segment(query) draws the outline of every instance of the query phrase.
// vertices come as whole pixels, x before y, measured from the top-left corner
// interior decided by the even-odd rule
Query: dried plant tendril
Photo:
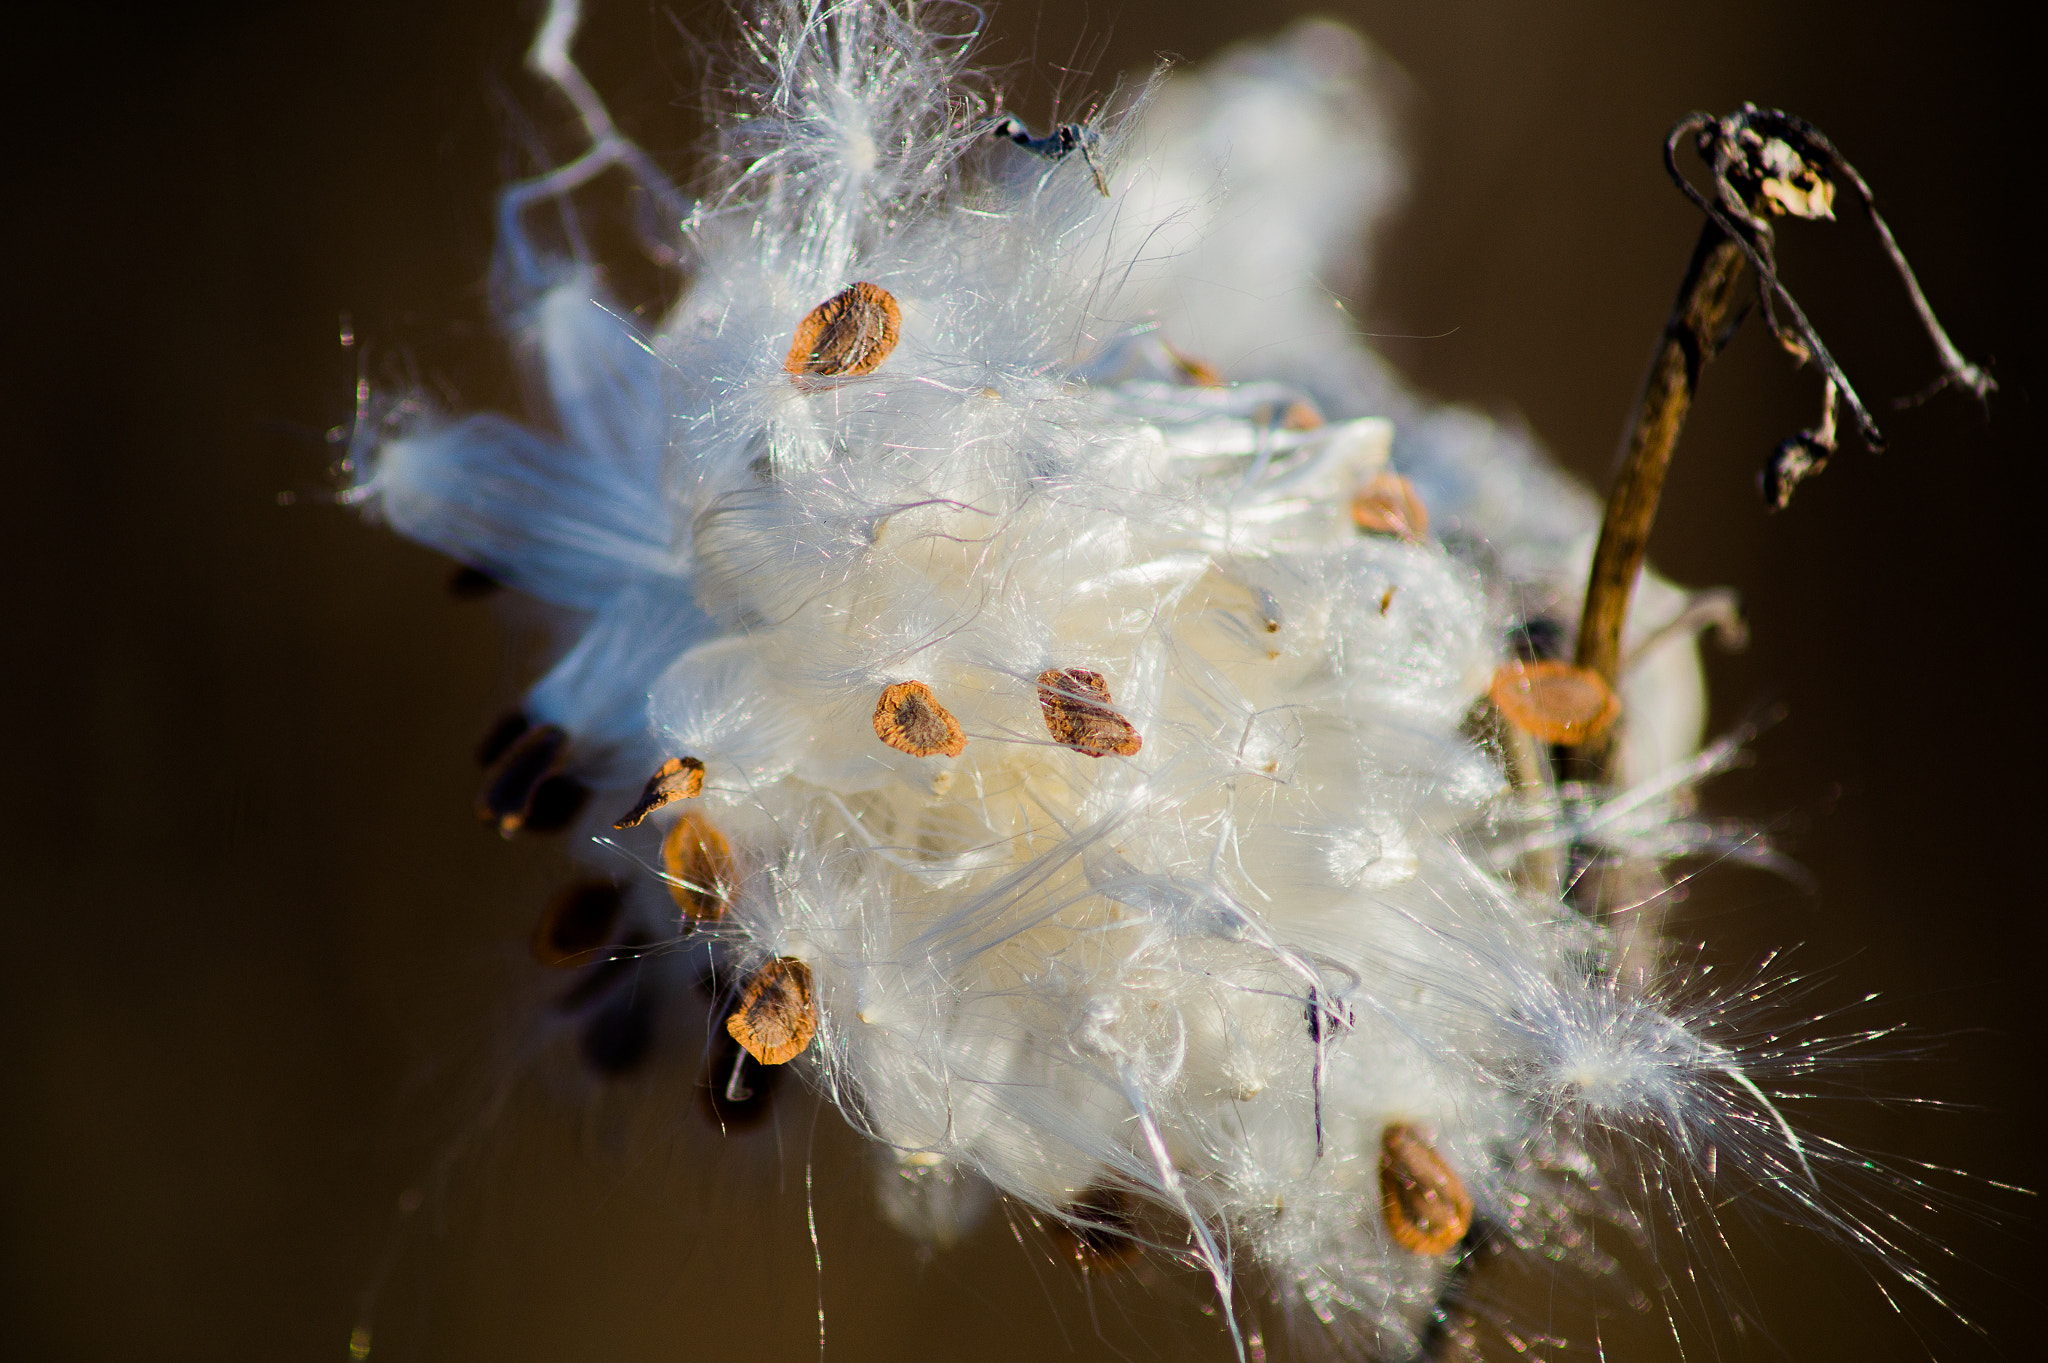
[[[1474,1205],[1458,1175],[1415,1127],[1398,1123],[1387,1126],[1382,1134],[1379,1173],[1382,1215],[1389,1234],[1402,1248],[1419,1255],[1437,1256],[1454,1249],[1470,1230]]]
[[[858,282],[812,309],[799,323],[783,368],[794,378],[867,375],[879,367],[898,343],[901,321],[899,304],[889,292],[872,283]]]
[[[733,877],[732,847],[725,835],[702,814],[693,810],[682,815],[663,838],[661,853],[670,893],[686,918],[693,920],[716,920],[725,913]]]
[[[929,687],[922,682],[914,680],[892,684],[883,690],[873,715],[873,726],[878,737],[889,746],[917,757],[941,755],[955,757],[965,750],[967,740],[957,720],[934,696]]]
[[[566,886],[549,901],[531,936],[531,948],[534,958],[545,966],[560,969],[590,964],[593,953],[610,944],[624,909],[619,887],[610,881],[579,881]]]
[[[1427,535],[1429,524],[1428,510],[1409,479],[1387,471],[1379,475],[1355,496],[1351,505],[1352,518],[1359,530],[1417,542]]]
[[[817,1014],[812,995],[812,975],[807,963],[792,957],[781,957],[770,961],[748,979],[734,1011],[727,1017],[726,1030],[755,1060],[764,1065],[782,1065],[794,1059],[808,1047],[817,1029]]]
[[[1546,743],[1578,746],[1604,734],[1622,712],[1621,700],[1596,672],[1562,662],[1515,660],[1497,668],[1489,688],[1489,698],[1511,724]]]
[[[1048,669],[1037,678],[1040,706],[1048,730],[1056,741],[1094,758],[1112,754],[1128,757],[1138,754],[1143,741],[1132,724],[1112,707],[1109,688],[1101,673],[1082,668]]]
[[[687,756],[667,760],[649,780],[635,806],[613,824],[615,829],[622,830],[637,826],[651,813],[675,801],[697,797],[702,791],[705,773],[704,763],[698,758]]]

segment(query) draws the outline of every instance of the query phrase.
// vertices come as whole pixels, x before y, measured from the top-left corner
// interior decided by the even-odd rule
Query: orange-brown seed
[[[1487,693],[1495,706],[1509,722],[1543,742],[1564,745],[1580,745],[1604,733],[1622,711],[1620,699],[1596,672],[1559,661],[1510,661],[1497,669]]]
[[[1212,364],[1199,358],[1182,352],[1169,345],[1166,348],[1174,364],[1176,372],[1183,383],[1198,387],[1219,388],[1226,385],[1220,373]]]
[[[917,757],[940,755],[959,756],[968,742],[957,720],[936,698],[925,683],[913,680],[893,684],[883,689],[873,716],[873,726],[878,737],[887,745]]]
[[[1382,1214],[1389,1233],[1397,1244],[1415,1254],[1433,1256],[1449,1252],[1465,1237],[1472,1220],[1473,1204],[1461,1180],[1415,1126],[1396,1122],[1383,1130],[1380,1169]]]
[[[1295,432],[1305,432],[1320,429],[1327,423],[1323,415],[1312,403],[1298,399],[1289,404],[1282,416],[1280,424],[1282,429]]]
[[[1429,524],[1428,510],[1409,480],[1395,473],[1382,472],[1357,493],[1352,502],[1351,511],[1354,522],[1364,532],[1420,541],[1427,533]]]
[[[778,1066],[792,1060],[808,1046],[816,1033],[818,1018],[812,994],[812,976],[808,965],[795,957],[779,957],[767,963],[748,980],[737,1006],[727,1019],[726,1030],[758,1063]]]
[[[1131,723],[1111,706],[1111,694],[1101,673],[1081,668],[1047,669],[1036,679],[1043,718],[1051,735],[1058,742],[1093,757],[1113,754],[1128,757],[1139,753],[1143,740]]]
[[[729,840],[700,812],[692,811],[681,816],[662,841],[662,859],[672,897],[685,916],[693,920],[715,920],[724,914],[732,887],[732,855]]]
[[[793,378],[865,375],[876,369],[896,346],[900,335],[901,313],[897,301],[885,290],[869,282],[858,282],[815,307],[799,322],[784,368]]]
[[[700,794],[704,783],[705,765],[699,758],[687,756],[667,760],[649,780],[635,806],[614,823],[615,829],[623,830],[637,826],[651,813],[674,801],[696,797]]]
[[[1126,1267],[1137,1260],[1144,1247],[1138,1236],[1139,1202],[1129,1192],[1103,1183],[1086,1188],[1066,1209],[1073,1219],[1053,1222],[1054,1239],[1076,1263],[1084,1269],[1111,1270]]]

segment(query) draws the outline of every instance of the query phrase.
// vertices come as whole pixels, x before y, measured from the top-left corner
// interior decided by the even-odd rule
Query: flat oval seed
[[[1621,713],[1621,701],[1597,673],[1560,661],[1512,661],[1497,669],[1489,688],[1489,698],[1509,722],[1543,742],[1564,745],[1580,745],[1604,733]]]
[[[900,306],[890,293],[871,283],[858,282],[812,309],[800,322],[784,366],[791,377],[865,375],[878,367],[898,343],[901,321]]]
[[[495,825],[508,838],[525,823],[536,792],[552,771],[567,746],[569,737],[561,727],[549,724],[526,729],[503,751],[487,774],[475,808],[481,821]]]
[[[705,764],[696,757],[671,758],[664,763],[649,780],[636,805],[615,823],[615,829],[622,830],[637,826],[651,813],[677,800],[693,798],[700,794],[704,782]]]
[[[817,1022],[810,968],[802,961],[792,957],[780,957],[765,964],[748,982],[733,1013],[727,1018],[727,1031],[758,1063],[777,1066],[793,1059],[805,1049],[816,1034]]]
[[[956,718],[939,703],[927,685],[917,680],[892,684],[883,690],[873,716],[875,733],[887,745],[917,757],[940,755],[959,756],[968,742]]]
[[[1084,668],[1048,669],[1036,678],[1042,713],[1049,732],[1056,741],[1095,758],[1112,753],[1126,758],[1140,752],[1143,740],[1131,723],[1111,706],[1111,694],[1101,673]]]
[[[724,835],[700,813],[692,810],[679,818],[662,840],[662,859],[672,897],[685,916],[692,920],[716,920],[725,910],[733,881],[731,847]]]
[[[1449,1252],[1463,1239],[1471,1225],[1473,1205],[1459,1177],[1413,1126],[1396,1122],[1383,1131],[1380,1170],[1382,1213],[1389,1233],[1398,1245],[1415,1254],[1433,1256]]]
[[[531,942],[532,955],[540,964],[555,968],[575,968],[589,963],[593,952],[609,945],[624,908],[619,888],[609,881],[579,881],[564,888],[550,900],[534,930]]]
[[[1393,536],[1412,541],[1419,541],[1428,533],[1429,512],[1408,479],[1397,474],[1386,472],[1379,475],[1355,496],[1351,508],[1354,524],[1367,533]]]
[[[1136,1262],[1145,1247],[1137,1237],[1139,1206],[1132,1194],[1106,1184],[1096,1184],[1084,1190],[1066,1209],[1074,1219],[1054,1222],[1054,1235],[1072,1259],[1084,1269],[1118,1269]]]

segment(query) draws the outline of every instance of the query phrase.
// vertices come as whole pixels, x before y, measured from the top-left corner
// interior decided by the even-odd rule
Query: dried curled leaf
[[[784,368],[794,378],[869,374],[881,364],[898,342],[901,323],[900,307],[892,295],[873,283],[858,282],[812,309],[799,323]]]
[[[712,920],[724,915],[733,882],[731,846],[726,837],[700,813],[693,810],[681,816],[662,840],[662,859],[672,897],[685,916],[693,920]]]
[[[590,964],[593,953],[611,944],[623,910],[623,900],[618,886],[608,881],[577,881],[565,887],[550,900],[535,927],[531,941],[532,955],[541,964],[558,970]]]
[[[781,1065],[793,1059],[809,1045],[817,1029],[817,1011],[812,995],[812,975],[807,963],[792,957],[779,957],[767,963],[748,980],[737,1006],[727,1019],[726,1030],[756,1061],[766,1065]]]
[[[914,680],[892,684],[883,690],[873,716],[875,733],[887,745],[917,757],[940,755],[957,756],[964,750],[967,740],[957,720],[936,698],[925,683]]]
[[[1095,758],[1111,753],[1129,758],[1141,751],[1142,739],[1132,724],[1111,706],[1111,695],[1103,675],[1086,668],[1046,669],[1037,679],[1039,701],[1047,728],[1056,741]]]
[[[523,730],[498,756],[487,774],[476,805],[478,817],[508,837],[527,823],[536,793],[553,771],[568,744],[568,735],[561,727],[549,724]]]
[[[1377,476],[1354,497],[1351,508],[1354,524],[1367,533],[1393,536],[1412,541],[1419,541],[1427,534],[1429,523],[1428,510],[1409,480],[1395,473],[1383,472]]]
[[[1621,713],[1621,701],[1597,672],[1560,661],[1510,661],[1496,671],[1489,688],[1489,698],[1509,722],[1543,742],[1564,745],[1580,745],[1602,735]]]
[[[649,780],[636,805],[613,824],[616,829],[623,830],[637,826],[651,813],[677,800],[693,798],[700,794],[704,783],[705,764],[696,757],[671,758],[664,763]]]
[[[1473,1204],[1460,1178],[1415,1127],[1397,1122],[1384,1128],[1381,1145],[1380,1182],[1383,1217],[1391,1238],[1403,1248],[1420,1255],[1440,1255],[1456,1247],[1471,1227]]]

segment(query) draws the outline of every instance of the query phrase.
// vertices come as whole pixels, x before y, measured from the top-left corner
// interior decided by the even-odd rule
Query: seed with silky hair
[[[1039,700],[1046,725],[1054,740],[1094,758],[1109,754],[1130,757],[1141,751],[1142,739],[1132,724],[1111,706],[1111,693],[1101,673],[1084,668],[1048,669],[1037,677]]]
[[[1397,1122],[1384,1128],[1381,1145],[1380,1178],[1382,1213],[1388,1232],[1397,1244],[1415,1254],[1433,1256],[1448,1252],[1462,1240],[1471,1226],[1473,1203],[1457,1174],[1414,1126]]]
[[[957,756],[964,750],[967,740],[957,720],[935,697],[927,685],[919,680],[894,683],[883,690],[873,716],[873,723],[877,736],[887,745],[917,757],[940,755]]]
[[[1355,524],[1366,533],[1390,536],[1417,542],[1426,536],[1429,525],[1429,511],[1409,480],[1395,473],[1387,472],[1377,476],[1354,497],[1350,510]]]
[[[869,374],[879,366],[898,343],[901,321],[900,307],[891,293],[871,283],[858,282],[812,309],[800,322],[783,368],[794,378]]]
[[[662,840],[662,859],[672,897],[687,918],[694,920],[714,920],[725,914],[732,882],[732,855],[729,841],[703,814],[693,811],[681,816]]]
[[[701,792],[704,781],[705,767],[702,761],[694,757],[671,758],[664,763],[649,780],[636,805],[615,823],[615,829],[623,830],[637,826],[651,813],[674,801],[697,797]]]
[[[759,1063],[778,1066],[792,1060],[810,1044],[818,1027],[810,969],[802,960],[782,956],[767,963],[748,980],[737,1007],[726,1021],[727,1032]]]
[[[1597,672],[1559,661],[1512,661],[1496,670],[1489,688],[1489,698],[1509,722],[1543,742],[1567,745],[1582,744],[1604,733],[1621,713],[1621,701]]]

